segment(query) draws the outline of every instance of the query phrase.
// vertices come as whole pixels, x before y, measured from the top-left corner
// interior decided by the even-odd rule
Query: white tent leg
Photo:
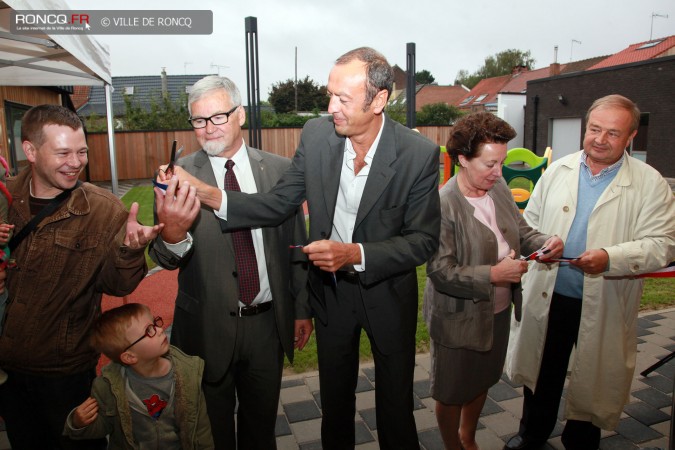
[[[107,118],[108,136],[109,151],[112,187],[112,194],[118,195],[119,190],[115,148],[113,116],[112,103],[112,84],[105,84],[106,114]]]

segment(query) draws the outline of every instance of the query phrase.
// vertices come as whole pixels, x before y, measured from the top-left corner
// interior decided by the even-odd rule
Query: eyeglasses
[[[147,337],[152,338],[157,334],[157,327],[163,327],[163,320],[159,315],[153,319],[153,323],[147,326],[146,331],[145,329],[145,334],[132,343],[127,347],[125,348],[123,352],[127,351],[130,348],[139,342],[143,339]]]
[[[227,112],[221,113],[216,114],[209,117],[203,118],[192,118],[188,119],[194,129],[198,129],[205,128],[207,124],[207,121],[209,121],[214,125],[223,125],[228,123],[230,117],[240,105],[237,105]]]

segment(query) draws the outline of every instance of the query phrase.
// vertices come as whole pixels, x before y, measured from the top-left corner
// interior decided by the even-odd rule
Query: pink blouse
[[[498,245],[498,261],[501,261],[504,257],[508,256],[511,249],[500,231],[496,221],[496,216],[494,203],[492,198],[486,194],[481,197],[465,197],[468,202],[474,207],[474,217],[490,229],[495,234]],[[508,308],[511,302],[511,287],[509,282],[495,283],[494,313],[496,314],[503,311]]]

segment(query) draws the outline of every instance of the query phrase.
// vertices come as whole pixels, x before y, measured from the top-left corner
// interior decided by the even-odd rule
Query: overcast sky
[[[320,84],[325,84],[333,61],[344,52],[360,46],[371,46],[384,54],[391,63],[406,69],[406,43],[416,43],[416,69],[430,71],[440,85],[452,84],[458,71],[464,69],[473,72],[479,68],[486,57],[507,49],[530,50],[538,68],[546,66],[554,60],[554,47],[558,45],[558,62],[562,63],[615,53],[631,44],[649,40],[653,22],[653,38],[675,35],[675,0],[465,0],[343,0],[339,2],[318,0],[204,0],[189,2],[182,0],[147,1],[117,0],[113,2],[96,2],[96,9],[148,9],[179,10],[193,8],[213,11],[214,31],[212,35],[188,36],[95,36],[110,47],[112,76],[143,75],[158,75],[165,66],[169,75],[218,73],[233,79],[246,99],[245,17],[257,16],[261,98],[265,100],[273,83],[295,77],[295,47],[298,54],[298,79],[308,76]],[[66,0],[72,9],[92,9],[92,0]],[[670,16],[652,18],[652,13]]]

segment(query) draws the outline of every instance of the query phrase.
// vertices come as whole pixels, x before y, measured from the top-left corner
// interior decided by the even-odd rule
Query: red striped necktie
[[[237,278],[239,290],[239,300],[246,305],[250,305],[260,290],[260,285],[257,261],[252,238],[252,232],[250,228],[234,230],[230,234],[233,242],[237,272]],[[240,187],[233,169],[234,162],[228,159],[225,165],[226,171],[224,180],[225,190],[235,191],[240,192]]]

